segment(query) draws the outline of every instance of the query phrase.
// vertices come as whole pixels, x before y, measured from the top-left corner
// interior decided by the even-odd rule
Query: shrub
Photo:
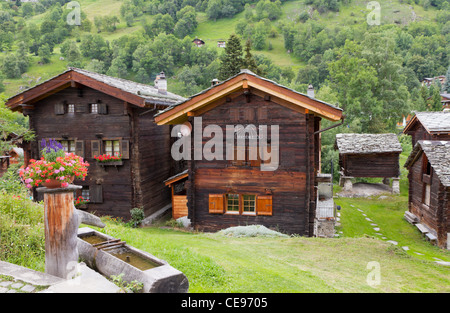
[[[24,196],[9,194],[4,191],[0,191],[0,260],[41,271],[45,269],[45,246],[43,205],[32,201]]]

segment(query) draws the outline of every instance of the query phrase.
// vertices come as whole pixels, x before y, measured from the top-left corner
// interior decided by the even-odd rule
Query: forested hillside
[[[217,77],[221,64],[221,57],[225,49],[217,47],[218,40],[227,40],[232,33],[239,35],[243,48],[247,40],[251,41],[253,55],[260,70],[266,77],[304,93],[309,83],[315,87],[316,97],[342,107],[345,111],[348,129],[357,132],[376,132],[393,131],[398,121],[412,110],[440,110],[439,93],[448,86],[421,87],[420,82],[423,78],[449,74],[450,46],[450,2],[446,0],[380,0],[380,25],[369,25],[368,16],[374,12],[367,2],[352,0],[251,1],[247,0],[81,0],[75,3],[64,0],[44,0],[23,3],[19,1],[1,2],[0,21],[0,90],[10,96],[36,84],[72,66],[146,83],[152,84],[156,74],[163,70],[169,78],[169,91],[188,96],[208,87],[212,79]],[[72,25],[77,8],[81,11],[80,25]],[[205,45],[199,48],[191,42],[196,38],[204,40]]]

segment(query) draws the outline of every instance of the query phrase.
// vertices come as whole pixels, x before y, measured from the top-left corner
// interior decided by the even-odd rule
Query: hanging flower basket
[[[22,167],[19,173],[27,188],[32,188],[41,185],[48,188],[56,188],[67,187],[76,178],[84,180],[87,175],[87,167],[90,165],[80,157],[72,153],[65,153],[61,144],[53,140],[51,140],[47,143],[44,139],[41,145],[43,147],[42,152],[42,156],[40,160],[31,159],[28,167],[24,168]]]

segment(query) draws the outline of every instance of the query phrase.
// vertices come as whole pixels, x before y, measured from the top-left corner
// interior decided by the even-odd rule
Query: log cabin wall
[[[436,231],[438,239],[438,245],[441,247],[447,247],[447,235],[450,231],[448,215],[450,210],[449,201],[449,195],[447,190],[441,183],[438,177],[432,169],[431,171],[430,180],[424,179],[423,164],[424,153],[423,152],[410,169],[408,176],[409,182],[409,211],[418,217],[421,223]],[[429,183],[430,187],[430,194],[429,205],[426,205],[426,194],[426,183]]]
[[[224,142],[226,125],[268,125],[268,135],[270,134],[270,125],[279,125],[279,166],[277,170],[264,172],[258,167],[233,165],[231,161],[209,161],[203,160],[188,162],[189,180],[186,184],[188,204],[188,216],[196,228],[203,231],[215,231],[229,227],[241,225],[260,224],[285,232],[312,236],[315,208],[314,202],[315,196],[315,190],[314,185],[316,162],[319,158],[318,148],[313,144],[319,141],[314,138],[313,132],[320,127],[319,119],[313,115],[299,113],[263,98],[255,95],[251,96],[250,103],[244,95],[231,95],[232,100],[215,107],[202,115],[203,128],[210,124],[220,125],[224,132]],[[232,194],[266,196],[270,194],[272,198],[272,215],[251,215],[224,213],[216,214],[209,212],[209,195],[221,195]],[[207,141],[211,138],[203,138],[203,146]]]
[[[35,108],[30,115],[30,128],[34,129],[36,134],[36,142],[31,143],[31,158],[38,158],[41,139],[55,138],[82,141],[84,145],[83,156],[90,164],[86,181],[76,180],[74,183],[82,186],[90,191],[91,202],[88,209],[100,215],[109,215],[128,218],[133,204],[133,189],[131,177],[131,169],[129,157],[123,160],[123,166],[101,166],[93,159],[92,142],[97,142],[101,145],[104,140],[120,139],[129,142],[129,147],[133,146],[130,123],[130,119],[123,101],[87,87],[81,89],[69,87],[35,103]],[[99,102],[107,105],[107,114],[96,114],[90,113],[89,105]],[[64,103],[66,106],[63,114],[58,114],[56,107]],[[67,113],[67,104],[75,104],[74,113]]]
[[[340,155],[339,160],[340,168],[344,168],[344,175],[354,177],[400,177],[399,158],[399,153],[379,153],[377,154],[348,154]]]
[[[420,122],[417,122],[415,126],[410,130],[406,133],[410,135],[411,135],[412,141],[412,146],[414,147],[418,140],[450,140],[450,134],[446,133],[438,134],[430,134],[424,127]]]
[[[132,113],[133,124],[132,122],[134,141],[138,144],[134,146],[132,163],[133,169],[133,175],[135,182],[135,187],[136,201],[134,206],[143,208],[146,216],[151,214],[171,203],[171,193],[169,188],[164,184],[164,180],[173,175],[175,163],[171,156],[171,148],[170,125],[157,126],[152,116],[157,112],[148,108],[140,108],[134,107]]]

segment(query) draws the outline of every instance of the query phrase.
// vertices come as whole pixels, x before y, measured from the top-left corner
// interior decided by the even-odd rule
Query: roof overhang
[[[38,101],[69,87],[79,88],[82,86],[86,86],[117,98],[131,104],[141,107],[145,107],[148,100],[140,96],[125,91],[72,70],[69,70],[53,78],[12,97],[8,99],[5,105],[12,110],[22,112],[23,107],[27,105],[30,109],[32,104]]]
[[[270,95],[272,101],[288,108],[305,114],[310,113],[314,114],[332,121],[339,121],[342,117],[342,110],[324,102],[316,100],[292,90],[247,72],[241,72],[240,74],[201,93],[192,97],[184,102],[180,103],[161,113],[155,116],[155,121],[158,125],[171,124],[180,124],[186,121],[188,116],[199,116],[211,109],[225,102],[219,100],[227,98],[227,96],[240,90],[261,96]]]

